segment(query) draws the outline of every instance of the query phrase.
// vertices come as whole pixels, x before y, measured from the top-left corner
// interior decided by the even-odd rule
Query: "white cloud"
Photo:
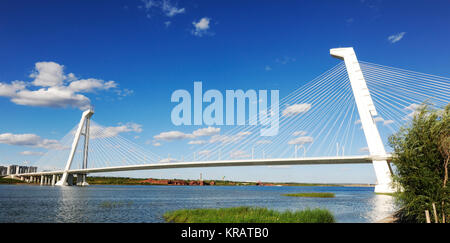
[[[22,155],[31,156],[41,156],[45,154],[46,153],[41,152],[31,151],[24,151],[19,153]]]
[[[311,104],[303,103],[301,104],[296,104],[289,106],[282,112],[283,116],[287,116],[298,115],[298,114],[306,112],[311,109]]]
[[[221,128],[208,127],[207,128],[203,128],[196,130],[192,133],[195,137],[208,136],[214,135],[220,133]]]
[[[199,137],[208,136],[210,136],[216,134],[220,132],[220,128],[209,127],[205,128],[198,129],[192,132],[192,134],[180,132],[181,131],[173,131],[163,132],[153,137],[157,140],[164,140],[169,141],[187,139],[191,139]],[[198,142],[194,141],[190,141],[189,144],[201,144]]]
[[[190,134],[188,134],[178,131],[171,131],[167,132],[163,132],[153,137],[157,140],[164,140],[168,141],[179,140],[189,138],[194,138],[194,135]]]
[[[185,8],[179,8],[169,0],[142,0],[142,1],[144,5],[139,7],[146,9],[145,10],[147,13],[147,17],[150,17],[150,11],[153,9],[158,9],[162,11],[164,15],[168,17],[172,17],[179,14],[185,13]]]
[[[267,71],[271,71],[272,70],[271,66],[267,65],[265,67],[266,72]]]
[[[407,115],[407,116],[403,118],[403,120],[412,119],[417,113],[418,115],[418,111],[417,110],[421,108],[421,105],[413,103],[408,106],[404,108],[406,110],[411,112]]]
[[[195,145],[199,145],[207,143],[207,141],[203,140],[192,140],[188,142],[188,144]]]
[[[90,139],[103,138],[117,137],[120,133],[131,132],[141,133],[143,131],[142,126],[142,125],[135,123],[130,122],[123,125],[106,127],[102,127],[97,125],[91,125],[90,130]]]
[[[237,150],[235,151],[230,152],[230,157],[234,159],[237,158],[249,158],[250,156],[251,155],[242,150]]]
[[[82,94],[78,94],[64,87],[51,87],[47,88],[43,88],[36,90],[21,90],[11,97],[12,102],[19,105],[30,106],[61,108],[71,107],[78,108],[83,110],[88,108],[90,105],[90,99]]]
[[[385,120],[384,118],[380,117],[375,117],[373,120],[376,122],[374,123],[381,122],[384,124],[382,125],[386,125],[394,123],[394,121],[392,120]]]
[[[106,90],[117,87],[117,83],[113,82],[115,81],[110,81],[106,82],[102,80],[91,78],[87,79],[79,80],[71,82],[69,86],[68,87],[69,89],[75,92],[92,92],[96,90]]]
[[[5,134],[0,134],[0,143],[11,145],[21,146],[25,146],[41,148],[50,149],[60,150],[65,149],[57,140],[43,139],[39,136],[34,134],[21,134],[3,133]]]
[[[380,122],[384,123],[382,124],[385,125],[386,125],[394,123],[394,121],[392,120],[385,120],[384,118],[380,117],[377,117],[373,118],[373,119],[375,123]],[[361,124],[361,120],[359,118],[355,123],[355,125]]]
[[[0,83],[0,96],[9,97],[11,97],[15,95],[17,91],[25,89],[26,85],[25,82],[21,81],[14,81],[10,84],[2,83]]]
[[[197,22],[194,21],[192,24],[193,24],[195,29],[193,31],[192,29],[192,34],[200,37],[208,33],[208,31],[210,28],[210,18],[206,17],[203,17]]]
[[[291,135],[296,136],[303,136],[307,134],[307,132],[305,131],[296,131]]]
[[[403,109],[407,110],[414,111],[420,108],[421,106],[421,105],[413,103],[408,106]]]
[[[31,78],[35,78],[33,82],[32,82],[34,86],[48,87],[53,86],[58,86],[62,85],[65,78],[63,70],[64,66],[54,62],[37,62],[35,65],[35,70],[30,76]]]
[[[152,145],[156,147],[158,147],[162,145],[162,144],[158,142],[154,142]]]
[[[296,58],[289,57],[287,56],[283,56],[282,58],[278,58],[275,60],[276,62],[284,65],[289,63],[297,61],[296,60]]]
[[[395,34],[388,37],[388,39],[391,43],[395,43],[399,41],[403,38],[406,33],[407,32],[400,32],[402,33]]]
[[[7,97],[14,103],[19,105],[61,108],[72,107],[84,110],[90,106],[90,99],[81,93],[109,90],[113,89],[120,95],[120,93],[130,94],[129,90],[123,91],[117,88],[118,84],[114,81],[104,81],[100,79],[91,78],[85,79],[79,79],[72,73],[64,75],[64,66],[54,62],[36,62],[34,72],[29,76],[35,79],[31,82],[27,83],[23,81],[14,81],[10,84],[0,83],[0,96]]]
[[[165,16],[172,17],[176,15],[179,14],[186,12],[184,8],[178,8],[174,5],[171,4],[169,0],[163,0],[162,3],[162,11],[167,15]]]
[[[301,136],[303,137],[298,137],[289,141],[288,144],[292,144],[290,145],[297,144],[304,144],[313,142],[313,137],[307,136]]]

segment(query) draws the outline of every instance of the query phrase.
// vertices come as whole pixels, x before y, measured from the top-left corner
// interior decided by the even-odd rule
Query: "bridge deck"
[[[310,165],[333,164],[357,164],[372,163],[372,160],[389,160],[391,156],[377,157],[366,155],[360,156],[346,156],[324,157],[296,158],[270,159],[239,160],[202,161],[188,162],[153,163],[153,164],[134,165],[99,168],[77,169],[70,169],[68,172],[72,174],[91,173],[114,172],[122,171],[143,170],[165,169],[182,168],[214,167],[250,166],[268,166],[291,165]],[[16,175],[18,176],[31,176],[46,175],[61,174],[65,171],[48,171],[46,172],[40,172],[21,174]]]

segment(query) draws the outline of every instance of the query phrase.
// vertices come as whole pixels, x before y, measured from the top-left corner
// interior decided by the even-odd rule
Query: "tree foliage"
[[[448,224],[450,212],[450,186],[448,186],[448,169],[450,142],[450,104],[443,109],[432,109],[429,105],[423,104],[415,113],[414,117],[411,122],[389,138],[389,142],[394,151],[393,163],[396,167],[394,178],[394,182],[401,188],[401,192],[397,193],[396,198],[400,208],[396,215],[397,221],[402,222],[418,223],[426,222],[425,213],[426,209],[433,215],[433,208],[432,204],[435,203],[440,222],[445,220]]]

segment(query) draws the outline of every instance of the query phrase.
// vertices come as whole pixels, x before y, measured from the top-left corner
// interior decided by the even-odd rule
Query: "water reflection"
[[[308,208],[327,208],[334,214],[338,222],[375,222],[388,216],[394,211],[393,197],[384,195],[374,195],[373,188],[329,187],[268,187],[246,186],[196,187],[182,186],[104,186],[76,187],[60,187],[17,185],[0,185],[0,222],[163,222],[163,214],[168,211],[185,208],[208,208],[246,206],[264,207],[277,210],[296,210]],[[335,192],[336,198],[299,198],[282,196],[282,194],[298,192]]]
[[[377,195],[375,194],[369,201],[369,203],[372,207],[372,209],[368,211],[367,212],[365,216],[368,220],[370,222],[376,222],[381,220],[391,215],[395,210],[394,197],[387,195]]]

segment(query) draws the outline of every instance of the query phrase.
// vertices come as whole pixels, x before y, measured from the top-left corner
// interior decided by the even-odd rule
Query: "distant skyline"
[[[257,0],[236,1],[176,0],[90,1],[20,1],[4,0],[0,9],[0,91],[0,105],[3,115],[0,121],[0,165],[34,163],[42,155],[58,146],[58,141],[78,123],[83,109],[94,106],[96,113],[92,119],[106,127],[112,135],[120,135],[161,156],[180,157],[194,147],[206,143],[207,139],[192,139],[220,134],[236,126],[175,126],[171,120],[171,111],[175,105],[170,99],[173,92],[179,89],[192,91],[194,82],[201,81],[205,90],[216,89],[223,92],[228,89],[280,90],[280,99],[336,65],[339,61],[329,56],[329,48],[354,47],[360,60],[442,76],[450,78],[450,35],[447,30],[450,23],[449,1],[402,1],[358,0],[341,2],[333,1],[282,1]],[[220,179],[258,181],[345,183],[375,183],[375,175],[371,164],[274,167],[181,169],[112,173],[103,175],[166,178],[196,179],[201,172],[204,179]]]

